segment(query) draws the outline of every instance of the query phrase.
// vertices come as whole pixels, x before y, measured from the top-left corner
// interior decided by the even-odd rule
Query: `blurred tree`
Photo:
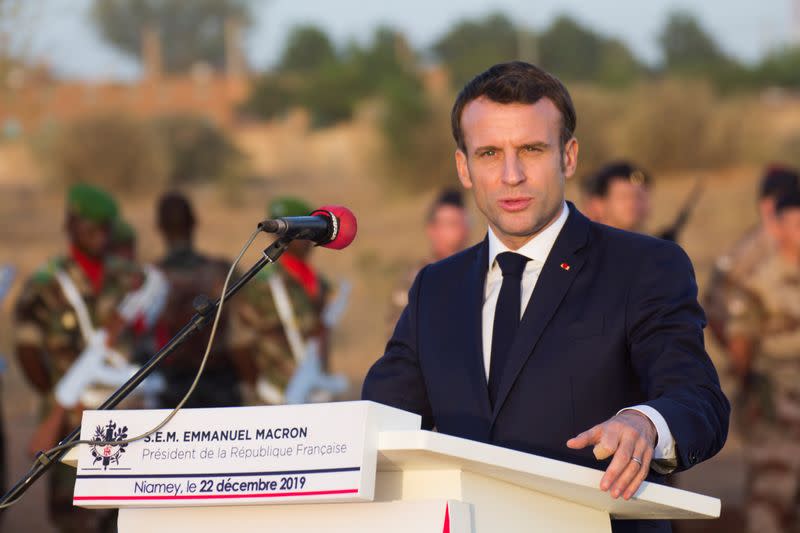
[[[242,106],[242,112],[263,119],[272,119],[282,114],[297,103],[296,91],[298,83],[290,83],[297,80],[287,79],[283,76],[266,73],[256,78],[249,98]]]
[[[337,54],[324,33],[309,27],[303,27],[292,32],[301,38],[289,40],[278,73],[266,74],[257,79],[252,94],[244,109],[262,118],[273,118],[293,106],[301,106],[310,110],[313,127],[326,127],[351,118],[358,103],[368,98],[380,97],[385,87],[409,77],[415,78],[415,56],[402,34],[388,27],[377,27],[370,43],[364,47],[351,43],[343,53]],[[313,43],[325,43],[323,54],[327,59],[318,61],[310,59],[313,54]]]
[[[278,70],[282,72],[295,72],[306,73],[315,71],[336,61],[336,51],[331,40],[323,30],[315,26],[309,25],[302,25],[294,27],[289,35],[288,40],[279,63]]]
[[[796,88],[800,87],[800,46],[787,47],[772,51],[765,56],[755,70],[754,77],[758,84],[764,86],[778,86],[788,88]]]
[[[379,89],[382,83],[388,78],[407,77],[416,67],[416,57],[407,40],[402,33],[390,27],[380,26],[375,31],[370,45],[364,49],[352,44],[348,56],[362,74],[365,93],[372,93]]]
[[[57,129],[51,141],[40,146],[43,160],[48,162],[52,176],[58,183],[67,184],[82,182],[101,184],[117,191],[141,191],[163,186],[167,177],[169,162],[162,145],[147,124],[126,116],[105,114],[80,118]]]
[[[659,41],[662,51],[664,68],[668,71],[681,74],[699,74],[712,75],[732,66],[734,62],[724,53],[691,13],[679,11],[670,14],[659,36]]]
[[[564,79],[579,80],[593,79],[596,75],[602,54],[601,45],[601,40],[598,35],[582,26],[576,21],[570,17],[563,15],[555,19],[549,28],[540,36],[540,61],[542,67]]]
[[[598,82],[602,85],[618,86],[629,83],[640,77],[644,71],[644,67],[621,41],[603,36],[583,26],[570,16],[562,15],[554,20],[548,29],[539,37],[539,52],[542,67],[547,70],[566,80]]]
[[[365,98],[371,95],[365,86],[364,73],[357,68],[353,63],[346,62],[331,64],[306,78],[304,82],[294,99],[295,104],[310,110],[312,126],[318,128],[332,126],[340,122],[350,120],[354,113],[357,104]]]
[[[592,31],[566,15],[559,16],[540,36],[524,28],[516,27],[504,14],[493,14],[479,20],[466,20],[459,23],[433,46],[434,53],[448,68],[454,88],[459,89],[477,73],[496,63],[519,59],[535,63],[566,80],[581,81],[596,81],[602,84],[615,86],[627,84],[641,76],[645,68],[621,41],[605,37]]]
[[[605,85],[621,85],[629,83],[641,75],[645,69],[622,42],[602,36],[583,26],[569,16],[563,15],[556,19],[540,37],[539,42],[540,63],[543,68],[566,80],[585,81],[595,81]]]
[[[724,91],[746,87],[754,82],[752,71],[726,54],[700,24],[692,14],[678,10],[669,16],[659,37],[663,58],[663,68],[666,73],[686,77],[692,77],[711,81],[717,89]]]
[[[142,48],[142,34],[145,29],[157,30],[160,35],[164,68],[168,71],[180,71],[188,68],[200,60],[216,67],[222,67],[225,57],[225,20],[234,20],[244,27],[252,21],[248,0],[94,0],[91,12],[92,20],[102,36],[112,45],[127,55],[141,60]]]
[[[453,87],[459,89],[473,77],[495,63],[513,60],[519,57],[519,42],[517,29],[509,18],[501,13],[493,13],[481,19],[473,20],[464,20],[458,23],[446,34],[433,45],[433,54],[448,68]]]
[[[640,78],[647,72],[647,68],[635,57],[627,46],[619,40],[606,38],[603,41],[601,48],[602,52],[600,65],[595,79],[599,83],[606,86],[619,86],[626,85]]]

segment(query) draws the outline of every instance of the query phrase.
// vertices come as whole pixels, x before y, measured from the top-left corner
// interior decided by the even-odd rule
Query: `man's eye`
[[[528,152],[540,152],[541,150],[541,148],[537,146],[531,145],[526,145],[525,147],[524,145],[524,150]]]
[[[486,150],[480,153],[480,155],[483,157],[492,157],[497,154],[495,150]]]

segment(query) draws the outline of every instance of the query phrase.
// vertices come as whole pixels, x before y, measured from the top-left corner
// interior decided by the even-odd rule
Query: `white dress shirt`
[[[565,224],[569,215],[569,209],[565,202],[557,219],[549,226],[517,250],[511,250],[504,245],[493,232],[490,227],[488,231],[489,265],[485,286],[482,320],[483,358],[487,382],[489,377],[494,316],[503,278],[502,273],[496,261],[496,256],[503,252],[512,251],[529,258],[522,276],[520,319],[524,313],[535,287],[544,264],[558,236]],[[655,409],[646,405],[639,405],[629,408],[645,415],[652,421],[657,431],[657,443],[654,452],[654,459],[666,462],[674,462],[676,455],[674,438],[663,416]],[[653,468],[662,473],[667,473],[673,469],[653,464]],[[536,305],[535,301],[530,305]]]

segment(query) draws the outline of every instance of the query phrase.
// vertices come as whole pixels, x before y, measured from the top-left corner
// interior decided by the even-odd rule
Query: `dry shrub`
[[[579,142],[579,164],[576,176],[580,178],[595,171],[600,166],[612,159],[627,155],[627,151],[621,149],[619,141],[620,133],[620,114],[624,108],[623,99],[612,91],[588,85],[577,85],[570,89],[578,117],[576,130],[575,134]]]
[[[153,124],[169,158],[169,185],[174,186],[202,182],[217,182],[232,183],[237,181],[244,170],[243,163],[244,156],[222,130],[203,117],[188,114],[168,116],[156,120]]]
[[[454,159],[455,144],[450,129],[450,101],[428,97],[421,104],[422,108],[416,115],[407,107],[402,99],[384,103],[380,119],[380,125],[383,139],[377,157],[382,172],[388,179],[387,184],[393,192],[404,193],[412,193],[455,185],[457,181]]]
[[[117,191],[141,191],[161,186],[166,182],[169,166],[169,161],[160,141],[149,126],[128,116],[108,114],[80,118],[57,129],[49,142],[43,145],[45,159],[49,165],[52,178],[59,183],[67,185],[79,182],[93,183]]]
[[[706,168],[740,162],[742,158],[739,151],[743,144],[741,131],[736,114],[730,111],[715,94],[709,84],[693,81],[668,79],[655,82],[643,83],[632,89],[625,109],[621,142],[629,154],[646,167],[659,171],[666,171],[693,168]]]
[[[244,156],[224,132],[204,118],[188,115],[169,116],[151,121],[139,121],[127,116],[107,114],[84,117],[56,128],[47,135],[40,135],[37,143],[42,160],[47,161],[53,181],[65,185],[80,182],[94,183],[118,192],[138,192],[207,181],[216,183],[225,194],[235,195],[241,179],[248,171]]]

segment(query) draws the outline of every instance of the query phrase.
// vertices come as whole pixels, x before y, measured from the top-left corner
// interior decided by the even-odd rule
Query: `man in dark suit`
[[[458,175],[464,187],[473,191],[476,204],[488,220],[489,230],[483,243],[422,269],[409,292],[409,300],[383,356],[371,367],[364,384],[362,397],[423,415],[424,428],[588,466],[607,465],[600,487],[615,497],[631,498],[644,479],[660,480],[662,474],[690,467],[718,453],[726,439],[730,409],[703,343],[704,314],[697,301],[697,290],[691,261],[676,244],[614,229],[591,222],[565,200],[565,180],[575,172],[578,154],[575,111],[567,89],[555,77],[532,65],[516,61],[492,67],[469,82],[459,94],[452,113]],[[614,531],[670,530],[667,522],[613,522]]]

